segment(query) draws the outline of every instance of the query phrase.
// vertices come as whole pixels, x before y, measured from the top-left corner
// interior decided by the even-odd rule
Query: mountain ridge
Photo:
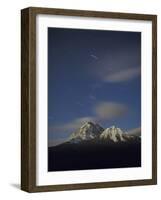
[[[92,122],[85,122],[81,127],[71,134],[67,142],[70,143],[78,143],[86,141],[96,140],[100,141],[118,143],[123,142],[127,142],[137,140],[138,140],[141,138],[137,135],[129,134],[120,128],[113,126],[110,127],[105,129],[103,127],[96,123]]]
[[[87,122],[74,132],[73,132],[67,141],[56,146],[50,147],[48,149],[48,171],[61,171],[74,170],[97,169],[113,168],[134,167],[141,167],[141,138],[137,136],[130,136],[125,132],[118,128],[114,126],[105,129],[98,124],[96,124],[91,122]]]

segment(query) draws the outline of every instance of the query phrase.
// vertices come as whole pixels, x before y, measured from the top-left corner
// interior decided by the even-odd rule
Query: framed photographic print
[[[71,10],[44,8],[31,8],[22,9],[21,16],[21,50],[22,78],[21,96],[22,100],[21,159],[21,188],[26,191],[33,192],[114,187],[145,185],[153,185],[157,183],[157,15],[152,15]]]

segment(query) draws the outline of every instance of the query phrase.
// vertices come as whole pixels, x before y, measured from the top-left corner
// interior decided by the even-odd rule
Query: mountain
[[[75,143],[87,140],[91,140],[94,139],[99,138],[100,134],[105,130],[98,124],[96,124],[92,122],[86,122],[85,124],[78,129],[73,133],[71,135],[69,139],[69,141]]]
[[[99,124],[96,124],[92,122],[86,122],[85,124],[78,129],[73,133],[71,135],[69,138],[68,142],[73,143],[78,143],[87,141],[89,142],[93,141],[98,142],[113,143],[128,142],[138,140],[141,138],[137,136],[139,135],[130,134],[125,132],[119,128],[112,126],[111,127],[106,129],[102,128]]]
[[[131,135],[118,128],[114,126],[106,129],[102,128],[99,124],[96,124],[92,122],[87,122],[74,132],[67,141],[55,146],[49,147],[48,150],[48,171],[59,171],[76,170],[99,169],[115,168],[136,167],[141,167],[141,138],[137,136]]]
[[[121,142],[126,142],[133,141],[140,138],[136,137],[138,136],[130,135],[126,133],[122,130],[121,129],[114,126],[111,127],[106,129],[101,133],[100,138],[102,140],[108,142],[112,142],[116,143]]]

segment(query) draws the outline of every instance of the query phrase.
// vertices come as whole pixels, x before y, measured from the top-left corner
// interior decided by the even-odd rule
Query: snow
[[[86,122],[86,123],[73,133],[71,134],[70,138],[69,138],[71,142],[76,143],[78,143],[82,141],[96,139],[102,140],[106,142],[112,141],[112,142],[116,143],[121,142],[125,142],[130,140],[134,140],[136,137],[130,135],[125,132],[119,128],[115,127],[116,126],[111,126],[111,127],[104,130],[99,124],[96,124],[92,122]]]

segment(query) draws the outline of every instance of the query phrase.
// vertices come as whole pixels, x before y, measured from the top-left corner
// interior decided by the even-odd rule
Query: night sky
[[[137,128],[141,126],[141,33],[137,32],[110,31],[94,30],[69,29],[59,28],[48,28],[48,135],[49,141],[62,141],[68,137],[75,130],[87,121],[92,121],[100,124],[105,128],[114,125],[126,131]]]

